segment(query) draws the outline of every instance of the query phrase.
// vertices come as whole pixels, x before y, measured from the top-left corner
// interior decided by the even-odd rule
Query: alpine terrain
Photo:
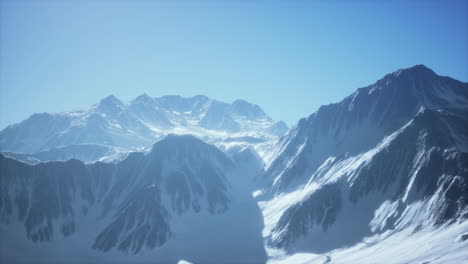
[[[191,98],[185,98],[178,96],[166,96],[155,98],[142,94],[127,104],[112,95],[103,99],[97,104],[86,110],[58,113],[47,113],[35,114],[20,123],[9,126],[0,132],[0,151],[17,153],[11,155],[15,158],[32,163],[53,160],[65,160],[76,157],[84,162],[102,160],[108,161],[122,158],[127,152],[141,150],[170,134],[191,134],[230,153],[235,153],[247,147],[253,147],[260,153],[268,152],[268,147],[289,129],[283,121],[275,122],[257,105],[241,100],[237,100],[230,104],[211,99],[205,96],[195,96]]]
[[[374,84],[357,90],[340,102],[323,106],[288,130],[285,122],[272,120],[259,106],[240,100],[228,104],[202,96],[187,98],[177,96],[149,97],[145,93],[127,104],[111,95],[85,111],[35,114],[18,124],[9,125],[0,134],[0,263],[314,263],[463,263],[468,261],[468,84],[437,74],[422,64],[388,74]]]

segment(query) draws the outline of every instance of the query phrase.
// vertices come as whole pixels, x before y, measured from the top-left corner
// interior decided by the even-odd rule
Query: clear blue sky
[[[356,89],[370,84],[387,73],[417,64],[424,64],[440,74],[468,82],[468,1],[339,1],[160,1],[48,1],[5,1],[1,2],[0,77],[0,128],[18,122],[36,112],[57,112],[86,108],[111,93],[127,102],[143,92],[155,97],[170,94],[189,96],[202,94],[227,102],[240,98],[259,104],[272,118],[285,120],[290,125],[316,110],[320,105],[338,101]]]

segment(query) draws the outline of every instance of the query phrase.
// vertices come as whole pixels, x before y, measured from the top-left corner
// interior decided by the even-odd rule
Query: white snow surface
[[[339,248],[323,254],[302,253],[298,253],[291,255],[286,255],[284,251],[272,249],[267,250],[271,258],[267,263],[270,264],[288,264],[341,263],[393,263],[397,264],[406,263],[421,263],[434,264],[457,263],[468,263],[468,240],[463,241],[457,240],[457,237],[468,232],[468,221],[448,226],[444,226],[437,229],[433,228],[429,228],[415,232],[413,228],[409,228],[399,231],[388,231],[385,233],[365,238],[362,242],[347,248]]]

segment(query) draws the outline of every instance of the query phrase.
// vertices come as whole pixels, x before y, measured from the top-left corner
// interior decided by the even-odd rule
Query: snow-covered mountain
[[[211,99],[205,96],[195,96],[191,98],[185,98],[178,96],[164,96],[156,99],[144,94],[128,103],[124,103],[112,95],[105,98],[88,110],[58,113],[53,114],[47,113],[35,114],[20,123],[9,126],[0,132],[0,151],[18,153],[33,153],[49,151],[55,148],[62,148],[71,145],[92,145],[108,146],[115,152],[115,148],[122,150],[137,150],[148,147],[168,134],[192,134],[210,143],[215,144],[223,150],[227,150],[235,146],[243,148],[253,145],[257,151],[261,153],[289,129],[283,121],[276,122],[266,115],[259,106],[242,100],[237,100],[230,104]],[[97,160],[93,155],[85,160]],[[83,156],[73,156],[73,152],[67,156],[80,158]],[[60,161],[60,154],[56,157]]]
[[[421,64],[386,75],[371,86],[361,88],[340,102],[324,106],[282,135],[286,128],[283,123],[272,121],[258,106],[242,101],[226,104],[201,96],[186,98],[171,96],[156,98],[143,95],[125,104],[114,97],[108,97],[87,111],[34,115],[21,123],[9,127],[0,133],[0,145],[4,154],[0,156],[0,260],[8,262],[63,262],[72,258],[92,263],[112,262],[173,263],[184,260],[194,263],[347,263],[460,263],[468,261],[468,84],[438,75]]]
[[[346,263],[358,258],[360,263],[386,262],[391,263],[438,261],[442,264],[460,251],[460,246],[468,253],[466,242],[454,242],[456,237],[468,232],[466,221],[468,217],[468,85],[450,78],[439,76],[425,66],[419,65],[390,74],[372,85],[358,90],[338,103],[321,107],[317,112],[302,120],[281,139],[275,151],[276,156],[262,178],[268,184],[259,198],[265,220],[264,234],[274,262],[295,263]],[[398,237],[411,240],[414,233],[441,233],[446,227],[456,227],[457,232],[448,237],[452,241],[442,240],[431,245],[440,251],[421,250],[400,258],[386,259],[370,254],[383,237]],[[356,254],[344,256],[342,248],[351,248],[357,245],[363,251],[367,250],[367,255],[358,257],[356,249],[347,251]],[[395,252],[398,245],[387,245],[387,251]],[[468,258],[467,253],[461,258]]]
[[[85,164],[77,160],[48,162],[31,165],[0,155],[0,206],[2,262],[49,263],[63,262],[77,257],[85,263],[98,263],[119,261],[176,263],[182,258],[204,263],[219,263],[227,258],[241,262],[248,260],[252,263],[265,262],[265,255],[261,233],[261,213],[249,192],[239,189],[233,172],[244,172],[220,150],[191,136],[169,135],[145,152],[134,152],[118,163],[97,163]]]
[[[320,107],[318,111],[307,118],[301,119],[297,125],[289,131],[288,135],[283,138],[275,151],[277,156],[268,169],[268,178],[275,181],[274,186],[280,188],[287,188],[290,183],[295,182],[299,184],[307,181],[309,176],[321,166],[330,156],[355,155],[373,147],[387,136],[399,129],[411,120],[421,109],[445,110],[457,115],[466,116],[468,112],[468,93],[467,84],[450,78],[436,75],[433,71],[422,65],[418,65],[411,68],[401,70],[387,75],[372,85],[361,88],[340,102]],[[465,143],[464,139],[459,139]]]

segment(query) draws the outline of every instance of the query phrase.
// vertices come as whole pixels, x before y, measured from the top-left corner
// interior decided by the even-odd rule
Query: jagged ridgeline
[[[309,252],[317,254],[304,257],[311,263],[323,261],[329,258],[333,261],[373,263],[377,258],[375,251],[384,256],[378,261],[396,263],[439,260],[443,264],[461,251],[468,249],[466,242],[455,243],[456,237],[468,233],[468,85],[450,78],[439,76],[422,64],[389,74],[372,85],[361,88],[340,102],[324,106],[307,118],[303,119],[284,136],[277,145],[276,156],[263,177],[268,184],[263,200],[262,209],[265,213],[265,239],[270,247],[283,249],[288,253]],[[392,260],[389,253],[402,251],[426,240],[424,236],[435,237],[426,247],[420,247]]]
[[[154,98],[144,94],[125,104],[114,96],[110,95],[86,110],[57,113],[45,113],[35,114],[20,123],[9,126],[0,132],[0,151],[15,158],[31,163],[54,160],[67,160],[71,158],[76,158],[85,161],[108,161],[119,159],[126,153],[130,151],[136,151],[149,147],[155,142],[170,134],[192,134],[222,149],[235,151],[238,147],[250,146],[261,152],[289,129],[283,121],[274,121],[257,105],[241,100],[236,100],[230,104],[211,99],[205,96],[196,96],[189,98],[177,96],[166,96]]]

